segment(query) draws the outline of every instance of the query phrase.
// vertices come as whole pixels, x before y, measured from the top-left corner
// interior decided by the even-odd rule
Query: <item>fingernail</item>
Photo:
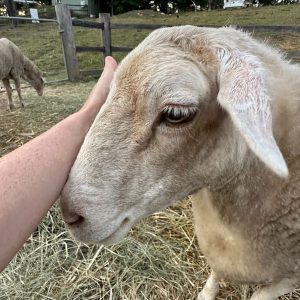
[[[109,61],[113,58],[110,56],[106,56],[105,59],[105,64],[109,63]]]

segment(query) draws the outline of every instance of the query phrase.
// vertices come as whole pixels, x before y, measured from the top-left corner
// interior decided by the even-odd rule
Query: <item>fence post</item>
[[[76,49],[73,32],[71,15],[67,5],[56,5],[55,8],[57,18],[60,28],[60,32],[62,41],[64,57],[65,64],[67,72],[68,80],[72,81],[78,80],[80,77],[80,72],[76,55]]]
[[[104,26],[102,32],[102,39],[104,50],[104,59],[106,56],[110,56],[112,55],[111,46],[111,37],[110,18],[110,14],[105,13],[101,13],[99,14],[100,20],[100,22],[104,24]]]

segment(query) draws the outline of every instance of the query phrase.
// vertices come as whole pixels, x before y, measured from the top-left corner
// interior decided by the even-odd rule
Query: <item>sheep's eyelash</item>
[[[196,113],[197,113],[198,109],[196,106],[185,106],[172,105],[164,107],[161,113],[164,114],[168,114],[172,113],[176,116],[183,116],[187,117]]]

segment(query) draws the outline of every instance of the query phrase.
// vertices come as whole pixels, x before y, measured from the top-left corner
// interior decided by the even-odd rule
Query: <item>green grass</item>
[[[112,23],[140,23],[151,24],[174,25],[192,24],[193,25],[216,25],[220,26],[237,25],[300,25],[300,5],[296,5],[275,6],[256,8],[224,10],[193,12],[184,12],[177,15],[163,15],[150,11],[143,11],[142,13],[135,11],[121,15],[112,17]],[[58,80],[66,77],[61,43],[58,31],[58,27],[56,23],[46,23],[36,24],[26,23],[14,28],[3,26],[0,27],[0,37],[7,37],[17,44],[27,56],[35,62],[46,74],[47,80]],[[270,44],[287,51],[295,51],[300,49],[300,34],[282,33],[257,33],[256,35],[259,39],[268,40]],[[112,30],[112,44],[115,46],[125,46],[134,47],[146,37],[151,32],[148,30]],[[90,29],[75,27],[74,30],[76,45],[101,46],[101,31],[94,29]],[[80,69],[85,70],[94,69],[103,67],[103,58],[101,53],[77,53]],[[127,54],[125,53],[114,53],[115,58],[119,61]]]
[[[122,23],[131,23],[168,24],[181,25],[185,24],[206,25],[217,25],[221,26],[228,25],[300,25],[300,5],[296,4],[295,5],[273,6],[268,6],[257,8],[216,10],[214,11],[186,12],[182,12],[178,14],[168,15],[163,15],[150,11],[143,11],[142,15],[137,11],[126,13],[122,15],[113,17],[111,22]]]
[[[63,224],[58,206],[53,207],[13,261],[0,276],[0,300],[47,299],[62,299],[73,300],[77,299],[150,300],[193,300],[204,284],[210,270],[199,250],[195,238],[189,201],[186,200],[152,216],[135,226],[126,240],[111,247],[88,246],[79,244],[70,237]],[[19,109],[11,113],[6,111],[6,95],[0,92],[0,157],[33,138],[76,110],[81,106],[95,82],[94,80],[74,83],[64,83],[46,86],[43,97],[38,97],[32,88],[22,90],[26,106],[25,110]],[[300,5],[290,5],[252,9],[223,10],[210,12],[192,12],[171,16],[145,11],[142,17],[135,12],[113,17],[113,22],[126,23],[186,24],[211,25],[249,25],[253,24],[274,25],[300,25]],[[0,27],[0,35],[12,39],[42,70],[47,72],[47,80],[65,78],[63,59],[59,35],[56,24],[27,24],[16,28]],[[256,37],[266,40],[284,50],[300,50],[299,34],[258,33]],[[112,36],[114,45],[135,47],[150,31],[126,30],[115,30]],[[76,45],[101,46],[100,34],[98,30],[75,28]],[[240,286],[233,286],[227,283],[225,288],[222,288],[218,299],[248,299],[254,287]],[[93,69],[102,67],[102,54],[78,54],[81,69]],[[300,299],[300,290],[281,298],[292,300]],[[116,56],[119,61],[125,55],[117,52]]]
[[[28,23],[30,24],[23,24],[15,28],[4,26],[0,28],[0,37],[5,37],[11,40],[20,47],[23,52],[32,60],[35,62],[42,71],[46,72],[47,79],[61,79],[66,77],[64,67],[64,63],[60,39],[56,23],[50,23],[34,24]]]

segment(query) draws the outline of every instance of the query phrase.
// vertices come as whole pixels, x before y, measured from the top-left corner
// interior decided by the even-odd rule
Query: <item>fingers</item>
[[[110,84],[113,78],[114,73],[117,67],[117,63],[114,58],[113,58],[109,56],[105,58],[105,66],[100,78],[90,94],[89,98],[94,98],[104,102],[105,101],[109,91]]]
[[[97,112],[101,107],[105,101],[108,95],[111,82],[113,78],[114,74],[115,71],[117,67],[117,63],[113,57],[108,56],[105,60],[105,66],[100,78],[92,90],[84,106],[83,107],[84,109],[89,108],[95,110],[96,108]]]
[[[114,73],[117,67],[117,63],[113,57],[109,56],[107,56],[105,60],[105,66],[102,74],[99,80],[100,81],[104,83],[106,83],[110,84],[111,80],[112,80]]]

